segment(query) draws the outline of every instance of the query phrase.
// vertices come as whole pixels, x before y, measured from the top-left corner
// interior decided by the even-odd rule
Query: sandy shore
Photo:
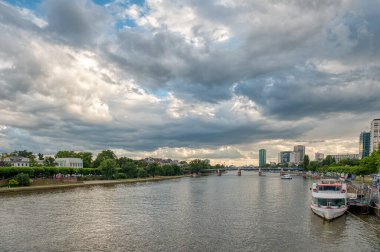
[[[132,183],[147,182],[160,181],[165,180],[182,178],[184,176],[170,176],[166,177],[160,176],[161,177],[149,178],[134,179],[112,180],[99,180],[85,181],[76,183],[60,184],[53,185],[35,186],[22,187],[4,188],[0,188],[0,194],[5,193],[25,192],[40,191],[47,190],[62,189],[71,188],[84,187],[102,185],[125,184]]]

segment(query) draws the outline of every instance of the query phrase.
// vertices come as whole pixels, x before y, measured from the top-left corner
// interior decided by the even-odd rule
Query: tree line
[[[334,172],[352,174],[361,175],[365,175],[377,173],[380,173],[380,149],[371,154],[371,155],[364,158],[360,160],[347,159],[343,159],[338,162],[331,156],[327,154],[326,158],[321,161],[309,161],[309,156],[305,155],[303,166],[305,170],[320,172]]]
[[[147,162],[144,160],[135,160],[125,157],[118,158],[112,150],[104,150],[97,154],[94,160],[92,152],[77,152],[65,150],[58,151],[54,157],[49,156],[45,157],[41,154],[36,155],[26,150],[21,151],[15,151],[11,153],[3,153],[2,158],[13,156],[22,156],[30,159],[30,167],[12,167],[3,161],[0,161],[0,178],[5,179],[13,179],[12,183],[17,183],[26,176],[30,178],[53,178],[58,175],[65,175],[83,177],[96,176],[97,178],[110,179],[142,178],[160,176],[174,176],[181,175],[185,173],[199,173],[202,169],[223,168],[221,165],[211,166],[207,160],[195,159],[189,162],[181,161],[179,165],[175,164],[162,164],[155,162]],[[81,158],[83,161],[83,168],[57,167],[56,158]],[[38,164],[36,160],[44,160],[43,164]]]

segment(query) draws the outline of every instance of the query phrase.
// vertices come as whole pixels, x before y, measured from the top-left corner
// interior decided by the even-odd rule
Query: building
[[[315,152],[315,161],[319,162],[323,161],[324,157],[324,154],[322,153],[317,152],[316,154]]]
[[[25,157],[13,156],[12,157],[8,157],[3,160],[5,163],[9,163],[11,166],[18,167],[29,167],[30,165],[30,159]]]
[[[295,146],[294,147],[295,159],[295,163],[298,164],[303,163],[305,154],[305,146],[301,145],[297,145]]]
[[[265,167],[266,165],[266,150],[264,149],[260,149],[259,152],[259,167]]]
[[[295,152],[291,151],[282,151],[284,152],[280,152],[278,158],[278,163],[282,164],[287,163],[295,163]]]
[[[83,160],[80,158],[56,158],[55,161],[58,165],[58,167],[62,167],[79,168],[83,168]]]
[[[369,132],[361,132],[359,140],[359,158],[362,159],[365,157],[370,155],[370,151],[371,133]]]
[[[378,150],[379,149],[380,139],[380,119],[374,119],[371,123],[370,140],[370,154],[373,152]]]
[[[180,165],[180,162],[177,160],[173,160],[169,158],[168,159],[156,158],[149,157],[144,159],[144,161],[148,164],[156,163],[162,165],[167,165],[165,164],[174,165]],[[209,163],[210,161],[206,159],[205,161]]]
[[[337,154],[333,155],[328,155],[335,159],[336,164],[337,163],[344,159],[358,160],[359,158],[359,154]]]

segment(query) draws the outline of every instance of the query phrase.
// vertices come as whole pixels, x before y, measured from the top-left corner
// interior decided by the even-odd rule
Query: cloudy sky
[[[269,161],[276,161],[278,151],[291,150],[296,143],[306,145],[306,152],[313,158],[316,151],[327,154],[340,153],[358,153],[358,140],[360,132],[369,129],[371,120],[380,116],[380,2],[376,0],[270,0],[217,0],[213,1],[185,0],[14,0],[0,1],[0,152],[26,149],[36,153],[55,154],[58,150],[97,151],[111,148],[120,156],[139,158],[150,156],[179,159],[208,158],[215,163],[238,164],[258,164],[258,149],[266,148]]]

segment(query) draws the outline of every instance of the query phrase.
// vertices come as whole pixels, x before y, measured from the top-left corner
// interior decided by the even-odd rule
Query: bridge
[[[283,168],[261,168],[261,171],[264,172],[282,172],[280,171],[289,172],[298,172],[303,171],[303,168],[295,167],[285,167]],[[260,168],[256,167],[240,167],[240,170],[243,171],[259,171]],[[214,173],[218,171],[218,169],[203,169],[199,172],[204,174],[207,173]],[[231,171],[235,171],[239,169],[238,167],[233,167],[235,168],[228,167],[230,168],[225,168],[219,169],[220,172]]]

